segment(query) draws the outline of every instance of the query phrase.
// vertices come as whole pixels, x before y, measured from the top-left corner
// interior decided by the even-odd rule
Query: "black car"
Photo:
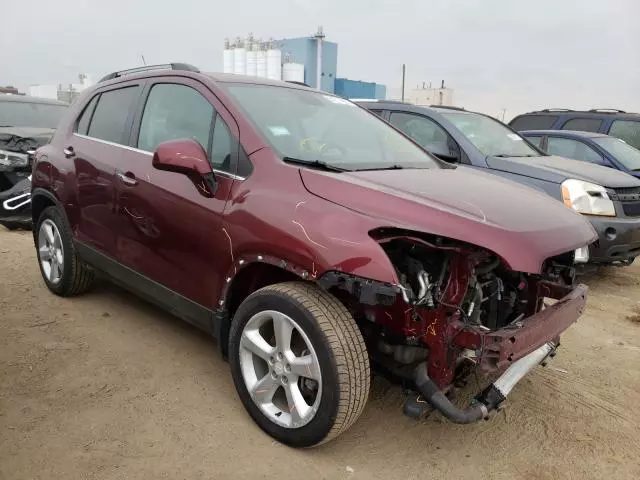
[[[30,198],[31,184],[31,162],[30,153],[42,145],[48,143],[59,121],[68,108],[66,103],[52,100],[16,95],[0,95],[0,224],[10,229],[23,228],[31,228],[31,202]]]
[[[640,181],[625,173],[606,167],[548,155],[506,125],[489,116],[452,107],[422,107],[401,102],[385,101],[356,101],[359,105],[377,114],[431,153],[449,162],[480,169],[518,182],[545,192],[588,218],[598,234],[599,239],[589,247],[589,251],[576,252],[576,261],[581,263],[628,265],[640,254]]]
[[[615,109],[595,109],[584,111],[565,109],[545,109],[539,111],[531,112],[514,117],[509,123],[510,127],[517,131],[532,130],[568,130],[599,133],[607,134],[625,141],[636,148],[640,149],[640,114],[627,112]]]

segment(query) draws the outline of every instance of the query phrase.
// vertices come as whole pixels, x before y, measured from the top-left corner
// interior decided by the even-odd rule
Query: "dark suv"
[[[628,174],[598,165],[587,164],[560,157],[547,155],[520,135],[492,117],[454,107],[424,107],[395,101],[359,101],[358,103],[381,116],[429,152],[452,163],[467,166],[513,180],[544,192],[562,202],[568,207],[585,215],[598,233],[598,241],[593,243],[580,259],[590,263],[588,270],[593,270],[594,265],[610,264],[615,265],[630,265],[640,253],[640,181]]]
[[[622,140],[640,150],[640,113],[629,113],[621,110],[611,109],[594,109],[587,111],[580,111],[565,109],[545,109],[539,111],[531,112],[517,116],[509,122],[509,126],[517,131],[534,130],[567,130],[604,133]]]
[[[455,422],[467,423],[487,417],[529,370],[555,352],[560,334],[576,321],[585,306],[586,286],[573,284],[574,251],[592,242],[596,235],[587,221],[548,196],[484,173],[458,169],[435,159],[377,117],[346,100],[299,85],[234,75],[204,74],[189,65],[177,65],[113,73],[82,94],[58,128],[50,144],[37,150],[33,175],[34,237],[42,276],[51,292],[65,297],[87,291],[97,275],[111,279],[217,337],[220,351],[229,359],[234,382],[244,407],[263,430],[288,445],[309,446],[330,440],[354,423],[367,403],[371,367],[416,391],[405,402],[405,413],[418,418],[434,407]],[[465,409],[456,408],[447,397],[455,382],[473,373],[505,372]],[[544,298],[561,300],[550,306]]]

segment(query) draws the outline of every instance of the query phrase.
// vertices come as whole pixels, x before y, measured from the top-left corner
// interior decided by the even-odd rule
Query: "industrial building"
[[[74,83],[66,85],[60,84],[42,84],[29,86],[29,95],[35,97],[53,99],[71,103],[75,100],[84,89],[92,85],[93,83],[88,75],[84,74],[79,74],[80,83]]]
[[[370,82],[356,81],[337,77],[338,53],[338,43],[326,41],[322,26],[317,31],[313,36],[275,40],[271,39],[266,42],[255,39],[250,35],[244,40],[238,36],[234,42],[226,41],[223,56],[223,72],[231,73],[304,83],[312,87],[348,98],[367,98],[386,99],[386,86]]]

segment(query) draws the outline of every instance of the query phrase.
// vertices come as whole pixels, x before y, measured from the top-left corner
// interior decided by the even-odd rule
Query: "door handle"
[[[66,158],[70,158],[74,156],[75,156],[75,154],[73,146],[68,146],[63,149],[63,152]]]
[[[126,185],[130,186],[134,186],[138,184],[138,181],[136,180],[134,175],[130,172],[125,173],[121,172],[118,171],[117,174],[118,178]]]

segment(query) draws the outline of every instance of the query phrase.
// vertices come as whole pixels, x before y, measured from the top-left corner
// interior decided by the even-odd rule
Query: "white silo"
[[[234,73],[244,75],[246,74],[246,50],[243,41],[238,37],[236,40],[236,47],[234,51]]]
[[[248,49],[246,53],[247,57],[246,62],[246,74],[250,76],[257,76],[257,46],[255,42],[251,41],[247,47]]]
[[[275,80],[282,80],[282,54],[280,49],[275,46],[273,41],[269,41],[269,48],[267,51],[267,78]]]
[[[283,64],[282,71],[282,80],[287,81],[292,81],[297,82],[304,83],[304,64],[292,62],[288,62]]]
[[[267,78],[267,63],[266,52],[264,44],[260,43],[257,53],[257,76],[263,78]]]
[[[234,59],[234,45],[230,45],[229,39],[225,39],[224,49],[223,54],[223,73],[234,73],[235,66]]]

